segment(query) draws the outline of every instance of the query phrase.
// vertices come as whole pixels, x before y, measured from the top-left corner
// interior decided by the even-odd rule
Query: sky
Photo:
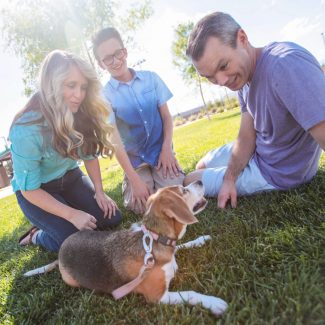
[[[321,63],[325,63],[325,40],[321,34],[325,32],[325,0],[244,0],[222,0],[218,1],[204,0],[152,0],[154,14],[138,31],[135,40],[140,45],[141,51],[132,52],[129,48],[129,65],[140,60],[145,60],[138,68],[157,72],[175,96],[167,103],[173,115],[202,105],[202,101],[196,89],[185,84],[176,68],[172,65],[172,57],[171,46],[174,39],[174,30],[179,23],[191,21],[196,22],[205,15],[215,11],[222,11],[231,14],[246,32],[252,46],[261,47],[273,41],[293,41],[308,49],[317,59]],[[20,66],[20,60],[5,48],[0,34],[0,136],[7,136],[11,121],[16,112],[22,108],[27,100],[23,93],[23,76]],[[204,85],[204,94],[210,100],[216,100],[225,95],[225,91],[217,86]],[[126,0],[119,2],[125,6],[136,1]],[[104,84],[108,80],[109,76],[105,75],[102,80]],[[2,0],[0,6],[5,6],[7,1]]]

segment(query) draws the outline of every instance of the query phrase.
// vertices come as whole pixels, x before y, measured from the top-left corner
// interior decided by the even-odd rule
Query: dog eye
[[[190,191],[186,188],[183,188],[182,191],[183,194],[185,194],[189,192]]]

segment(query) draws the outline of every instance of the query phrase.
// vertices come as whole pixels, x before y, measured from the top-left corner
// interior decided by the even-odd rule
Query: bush
[[[193,114],[189,116],[187,120],[190,121],[195,121],[198,117],[198,115],[197,114]]]
[[[175,117],[174,116],[173,123],[175,127],[181,125],[185,124],[186,123],[186,119],[184,118],[180,115],[179,115]]]

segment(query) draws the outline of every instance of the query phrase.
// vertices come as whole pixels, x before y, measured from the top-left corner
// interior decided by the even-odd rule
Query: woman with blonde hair
[[[102,229],[120,224],[121,215],[114,201],[107,196],[103,189],[98,160],[98,156],[113,152],[113,147],[109,141],[111,126],[107,124],[109,109],[101,96],[101,85],[94,70],[87,62],[67,52],[57,50],[48,54],[42,64],[40,72],[39,90],[32,97],[22,111],[17,114],[13,121],[9,134],[13,164],[14,174],[12,185],[20,207],[25,215],[34,226],[18,240],[20,245],[37,244],[51,251],[58,251],[65,238],[78,230],[89,229]],[[83,174],[78,165],[79,159],[83,160],[90,179]]]

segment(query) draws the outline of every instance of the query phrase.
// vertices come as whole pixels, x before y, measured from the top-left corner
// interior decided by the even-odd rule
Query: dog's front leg
[[[204,235],[206,236],[201,236],[194,240],[187,242],[183,244],[179,245],[176,246],[176,250],[183,248],[187,248],[198,247],[203,246],[205,243],[206,242],[212,239],[210,235]]]
[[[219,298],[205,295],[192,291],[170,292],[166,291],[159,302],[166,304],[176,304],[187,303],[193,305],[202,304],[203,307],[208,309],[214,314],[218,316],[225,312],[228,306],[226,302]]]

